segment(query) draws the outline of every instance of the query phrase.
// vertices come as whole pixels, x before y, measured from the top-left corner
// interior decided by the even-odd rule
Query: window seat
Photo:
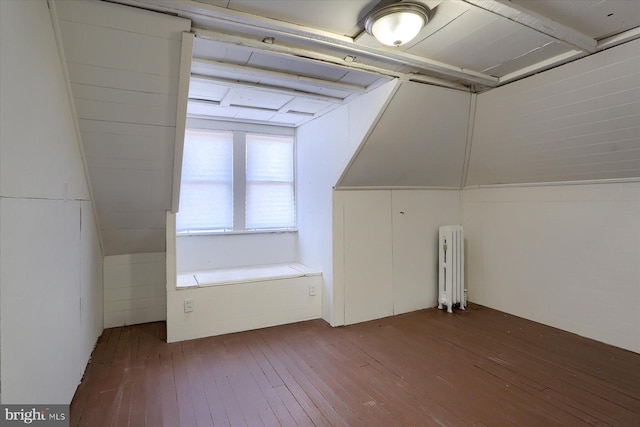
[[[320,271],[302,264],[294,263],[292,264],[281,264],[243,267],[236,268],[214,269],[183,273],[177,275],[177,289],[199,287],[220,286],[254,282],[322,275]]]

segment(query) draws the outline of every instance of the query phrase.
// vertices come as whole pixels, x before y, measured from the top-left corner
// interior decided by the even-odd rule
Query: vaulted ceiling
[[[175,142],[185,116],[297,127],[320,116],[395,78],[405,82],[389,106],[389,115],[378,122],[380,132],[391,132],[390,117],[406,120],[399,111],[418,102],[419,82],[461,93],[466,110],[470,93],[481,93],[598,52],[640,38],[640,1],[620,0],[419,0],[431,9],[428,23],[415,40],[398,48],[384,47],[364,31],[365,16],[379,4],[378,0],[269,0],[138,0],[84,1],[48,0],[58,14],[59,25],[106,254],[164,251],[164,210],[175,209],[180,158]],[[460,131],[455,147],[440,147],[452,156],[454,168],[437,175],[437,163],[432,170],[431,185],[461,186],[458,169],[463,168],[464,154],[465,139]],[[368,162],[351,164],[350,174],[343,177],[343,185],[361,185]],[[507,178],[487,175],[484,169],[472,170],[473,182],[501,182]],[[402,156],[416,158],[415,147],[403,152],[393,151],[390,158],[402,163]],[[410,182],[392,175],[378,177],[378,184]],[[424,120],[413,121],[416,127],[427,126]],[[361,149],[362,160],[373,154]]]

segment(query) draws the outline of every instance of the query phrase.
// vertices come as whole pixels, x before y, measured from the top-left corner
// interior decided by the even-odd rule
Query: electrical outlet
[[[317,293],[317,285],[315,284],[313,284],[309,286],[309,296],[315,296]]]
[[[189,313],[193,311],[193,299],[185,299],[184,302],[184,311],[185,313]]]

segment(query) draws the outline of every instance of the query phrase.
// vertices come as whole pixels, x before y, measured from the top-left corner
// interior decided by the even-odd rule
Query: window
[[[239,232],[295,228],[294,161],[294,139],[292,135],[277,135],[239,130],[227,131],[198,129],[185,131],[185,135],[179,211],[177,215],[177,233],[184,234],[215,232]]]
[[[279,228],[289,228],[295,225],[293,166],[293,149],[292,138],[284,137],[246,134],[246,227],[250,229]]]

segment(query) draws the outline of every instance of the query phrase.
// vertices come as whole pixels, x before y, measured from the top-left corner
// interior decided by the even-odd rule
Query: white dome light
[[[366,18],[365,25],[367,32],[374,36],[380,43],[390,46],[400,46],[412,40],[426,24],[428,20],[428,8],[420,3],[408,2],[403,2],[385,6],[374,11]]]

